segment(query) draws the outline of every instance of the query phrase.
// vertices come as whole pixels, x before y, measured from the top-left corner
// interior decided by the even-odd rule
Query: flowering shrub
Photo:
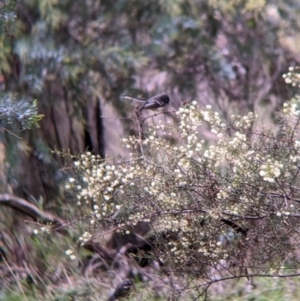
[[[125,147],[131,151],[129,158],[108,157],[104,160],[90,153],[82,154],[74,164],[82,182],[70,178],[67,187],[76,191],[78,208],[87,210],[89,224],[99,228],[117,224],[118,229],[125,232],[140,221],[146,221],[152,225],[153,233],[159,237],[163,233],[168,239],[161,237],[155,251],[160,260],[175,270],[199,276],[208,280],[207,267],[216,267],[223,264],[232,274],[241,276],[270,274],[275,275],[282,273],[284,268],[295,269],[298,258],[297,252],[300,211],[300,189],[299,184],[300,140],[296,140],[299,130],[299,100],[296,98],[285,104],[278,116],[280,127],[278,134],[262,127],[260,132],[253,130],[258,117],[256,113],[251,112],[245,116],[231,116],[227,122],[209,106],[199,109],[195,101],[179,109],[177,113],[179,119],[178,124],[165,123],[149,124],[143,135],[126,137],[122,140]],[[210,144],[200,138],[200,131],[205,125],[216,137],[216,142]],[[233,267],[239,267],[237,272]]]

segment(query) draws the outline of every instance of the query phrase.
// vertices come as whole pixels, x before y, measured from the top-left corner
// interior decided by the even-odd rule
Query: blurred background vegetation
[[[277,0],[122,0],[109,1],[105,0],[2,0],[0,4],[0,185],[1,193],[10,193],[23,198],[43,209],[52,212],[65,219],[71,218],[74,201],[64,192],[65,180],[71,171],[71,157],[59,155],[55,150],[67,154],[77,155],[87,150],[99,155],[125,155],[119,140],[126,133],[136,132],[130,117],[134,110],[133,103],[120,101],[120,95],[125,94],[135,97],[140,95],[145,98],[164,91],[168,92],[171,98],[171,108],[177,109],[181,103],[196,100],[199,105],[210,104],[226,118],[232,114],[243,114],[254,110],[259,111],[264,124],[275,123],[275,110],[295,93],[294,88],[287,86],[281,76],[291,66],[299,65],[300,35],[300,4],[298,0],[281,1]],[[39,254],[38,248],[30,241],[26,241],[26,235],[30,235],[18,213],[11,209],[1,207],[1,236],[8,236],[11,247],[2,246],[19,265],[26,258]],[[211,139],[208,133],[202,132],[204,139]],[[36,251],[29,255],[28,248]],[[60,245],[59,250],[66,250]]]

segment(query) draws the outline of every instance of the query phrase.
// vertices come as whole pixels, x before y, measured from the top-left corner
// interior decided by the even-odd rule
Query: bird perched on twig
[[[141,111],[145,109],[155,109],[166,106],[169,103],[170,99],[168,94],[164,92],[156,95],[147,100],[144,100],[131,97],[127,96],[121,96],[121,98],[130,100],[142,103],[143,104],[140,109],[139,111]]]

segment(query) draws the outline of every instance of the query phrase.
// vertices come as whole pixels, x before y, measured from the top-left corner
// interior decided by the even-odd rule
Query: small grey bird
[[[142,103],[143,104],[139,111],[141,111],[144,109],[155,109],[166,106],[169,103],[170,99],[168,94],[164,92],[154,96],[147,100],[143,100],[126,96],[121,96],[121,98],[130,100]]]

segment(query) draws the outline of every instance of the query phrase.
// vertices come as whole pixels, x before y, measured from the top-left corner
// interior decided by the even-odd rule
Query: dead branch
[[[18,197],[10,194],[0,194],[0,205],[11,207],[11,208],[31,217],[33,220],[43,224],[52,224],[54,230],[59,232],[63,234],[67,234],[66,227],[66,223],[61,219],[50,213],[42,211],[35,206],[24,199]]]

